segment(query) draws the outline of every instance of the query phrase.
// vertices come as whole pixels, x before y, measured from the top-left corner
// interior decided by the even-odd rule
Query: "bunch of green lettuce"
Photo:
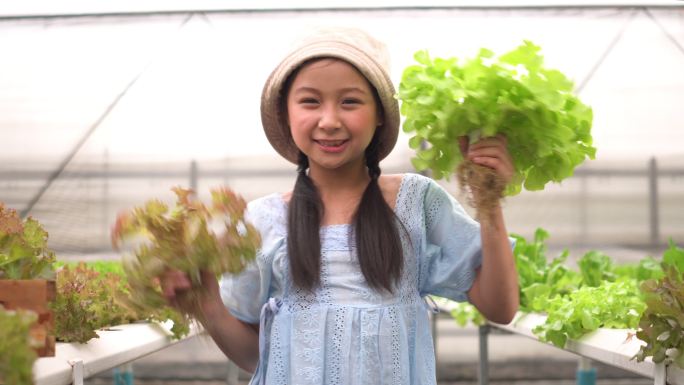
[[[574,290],[558,296],[560,290],[547,297],[541,296],[535,297],[533,311],[543,312],[547,314],[546,322],[533,330],[540,340],[550,342],[562,348],[568,339],[576,339],[599,328],[636,328],[640,317],[646,307],[644,292],[639,287],[644,280],[661,278],[664,272],[651,256],[644,258],[635,264],[615,264],[611,257],[599,251],[593,250],[584,254],[577,262],[579,270]]]
[[[520,296],[520,310],[524,312],[542,312],[546,310],[547,302],[550,298],[566,295],[579,287],[581,278],[578,274],[567,267],[565,263],[569,253],[566,249],[558,256],[548,262],[546,255],[546,241],[549,236],[548,232],[539,227],[535,232],[533,242],[528,242],[524,237],[514,234],[510,235],[517,240],[514,251],[519,280]]]
[[[615,264],[611,257],[599,251],[593,250],[588,252],[577,262],[582,278],[582,285],[596,287],[606,280],[612,282],[621,279],[629,279],[641,282],[650,279],[657,279],[663,277],[663,271],[659,262],[652,257],[648,256],[638,261],[638,263],[631,263]]]
[[[54,272],[53,265],[55,258],[54,252],[47,247],[48,235],[39,222],[30,217],[22,221],[15,210],[5,208],[4,204],[0,201],[0,279],[54,279]]]
[[[19,310],[17,311],[8,311],[0,304],[0,384],[30,385],[33,384],[33,375],[32,370],[33,364],[37,357],[35,352],[32,346],[29,332],[32,324],[37,320],[37,315],[30,311]]]
[[[684,369],[684,249],[677,246],[674,242],[670,241],[669,247],[663,255],[662,265],[665,275],[659,278],[646,280],[642,283],[641,288],[645,294],[647,307],[639,322],[638,338],[647,343],[640,348],[640,350],[635,357],[639,362],[650,356],[656,364],[661,362],[674,363],[680,368]]]
[[[636,280],[640,283],[644,281],[653,279],[657,280],[664,276],[664,272],[661,266],[661,262],[650,256],[648,256],[635,263],[627,263],[614,266],[613,271],[614,275],[619,278],[620,277],[631,278]]]
[[[563,347],[568,339],[575,339],[601,327],[612,328],[635,328],[641,313],[645,307],[644,296],[639,287],[640,282],[647,279],[656,279],[663,276],[662,270],[653,258],[649,257],[643,259],[636,264],[615,264],[609,256],[599,251],[588,251],[578,261],[578,271],[570,270],[565,263],[569,253],[566,249],[558,256],[547,262],[546,256],[548,232],[539,227],[535,232],[534,238],[530,241],[519,235],[511,234],[516,240],[516,245],[514,250],[520,290],[520,311],[547,314],[546,321],[533,330],[540,340]],[[476,323],[482,316],[472,307],[452,307],[451,316],[461,325],[470,322]]]
[[[558,288],[547,290],[548,295],[542,292],[533,299],[532,311],[547,313],[547,318],[544,324],[540,325],[533,330],[540,340],[548,342],[563,348],[568,339],[576,339],[601,327],[610,328],[635,328],[641,313],[645,307],[644,299],[639,287],[640,279],[662,274],[659,269],[652,266],[652,258],[644,258],[637,264],[615,264],[611,257],[599,251],[593,250],[584,254],[578,261],[579,273],[572,272],[572,285],[565,285],[562,291]]]
[[[419,51],[413,56],[419,64],[410,66],[404,70],[397,97],[402,101],[401,112],[406,118],[403,127],[405,132],[414,134],[409,143],[410,147],[417,150],[417,156],[411,161],[417,170],[431,169],[435,179],[448,178],[462,161],[458,137],[469,136],[471,141],[501,133],[507,137],[509,150],[516,168],[516,175],[506,188],[506,195],[518,194],[523,186],[529,190],[542,190],[548,181],[558,182],[572,175],[574,169],[588,157],[593,159],[595,154],[590,131],[593,117],[592,110],[572,94],[574,83],[558,70],[544,68],[539,47],[526,40],[521,46],[497,58],[491,50],[481,49],[476,57],[469,60],[431,58],[426,51]],[[430,145],[422,149],[423,141]]]
[[[585,286],[598,287],[605,281],[613,282],[616,278],[614,271],[614,264],[610,256],[596,250],[592,250],[583,255],[584,256],[577,261],[582,278],[582,284]]]
[[[547,318],[545,323],[534,328],[533,332],[542,341],[549,342],[563,349],[568,339],[577,339],[582,336],[601,327],[610,328],[636,328],[641,314],[646,306],[639,294],[638,283],[633,280],[618,280],[614,282],[606,281],[596,287],[584,286],[566,296],[557,296],[547,300]]]
[[[533,239],[529,241],[523,236],[516,234],[509,235],[516,240],[514,251],[519,284],[520,312],[545,312],[550,299],[557,296],[564,296],[576,290],[581,284],[581,275],[567,267],[565,263],[569,253],[566,249],[558,256],[548,262],[546,254],[547,248],[546,241],[549,237],[549,233],[542,228],[537,228]],[[459,325],[463,326],[469,322],[478,325],[484,323],[484,317],[470,304],[455,304],[450,304],[450,313]]]

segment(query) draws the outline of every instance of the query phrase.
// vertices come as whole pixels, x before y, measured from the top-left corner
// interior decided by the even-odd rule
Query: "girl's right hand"
[[[189,296],[190,292],[193,287],[192,283],[187,274],[179,270],[173,270],[169,269],[161,278],[161,284],[162,292],[170,305],[183,313],[192,315],[197,318],[206,313],[207,309],[222,303],[219,292],[218,280],[211,272],[205,271],[200,271],[201,286],[201,290],[194,290],[193,295],[197,296],[197,302],[191,300]]]
[[[206,271],[200,271],[200,284],[193,287],[192,282],[188,276],[181,271],[168,269],[160,278],[162,292],[169,304],[183,313],[191,316],[201,323],[203,327],[229,359],[245,370],[254,372],[259,359],[259,324],[248,324],[234,317],[224,305],[220,297],[218,281],[213,273]]]

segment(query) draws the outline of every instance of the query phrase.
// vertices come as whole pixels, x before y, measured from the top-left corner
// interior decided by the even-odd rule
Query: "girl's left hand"
[[[474,163],[480,165],[494,169],[500,177],[504,179],[506,183],[510,182],[515,172],[513,162],[507,148],[507,139],[502,133],[495,136],[484,138],[469,146],[468,137],[459,137],[459,143],[463,156]]]

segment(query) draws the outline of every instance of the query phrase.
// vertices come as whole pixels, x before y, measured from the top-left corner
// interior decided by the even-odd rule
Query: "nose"
[[[318,124],[320,128],[327,130],[337,129],[341,127],[341,123],[337,108],[333,105],[328,105],[321,109],[321,112]]]

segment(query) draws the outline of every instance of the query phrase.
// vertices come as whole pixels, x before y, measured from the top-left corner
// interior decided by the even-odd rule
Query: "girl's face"
[[[309,164],[312,171],[323,168],[330,170],[345,167],[363,167],[365,163],[364,154],[380,122],[377,103],[370,85],[366,78],[351,65],[345,61],[334,59],[321,59],[307,64],[301,68],[292,82],[287,98],[287,113],[291,134],[297,147],[309,158]]]

